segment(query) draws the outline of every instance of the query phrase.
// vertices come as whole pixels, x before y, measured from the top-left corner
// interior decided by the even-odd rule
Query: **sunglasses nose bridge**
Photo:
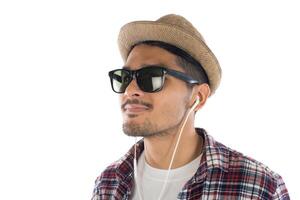
[[[138,74],[137,71],[130,71],[130,74],[131,80],[127,86],[124,93],[129,96],[142,96],[144,92],[141,90],[138,84],[137,78]]]
[[[132,71],[131,72],[131,77],[133,81],[134,79],[137,80],[138,75],[138,71],[136,70]]]

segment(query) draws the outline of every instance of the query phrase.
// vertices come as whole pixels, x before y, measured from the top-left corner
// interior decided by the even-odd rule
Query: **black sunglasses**
[[[167,74],[177,78],[186,82],[190,84],[198,84],[199,82],[191,77],[179,71],[174,70],[158,66],[151,65],[137,70],[119,69],[113,70],[109,72],[109,76],[111,81],[111,85],[114,92],[119,93],[124,93],[127,87],[134,78],[135,78],[140,89],[145,92],[151,93],[160,91],[163,87],[165,79],[165,75]]]

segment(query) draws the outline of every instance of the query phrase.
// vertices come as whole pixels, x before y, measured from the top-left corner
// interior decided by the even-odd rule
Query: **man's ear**
[[[209,85],[205,83],[198,85],[195,87],[195,91],[196,95],[197,96],[199,97],[199,101],[200,101],[196,108],[195,107],[195,111],[197,111],[202,107],[205,105],[206,101],[210,95],[211,91]]]

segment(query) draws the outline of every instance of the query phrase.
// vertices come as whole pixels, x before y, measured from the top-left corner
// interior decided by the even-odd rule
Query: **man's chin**
[[[124,132],[127,136],[134,137],[140,137],[147,138],[152,137],[156,135],[160,135],[159,134],[153,133],[154,134],[150,133],[141,133],[129,132],[125,132],[124,130]]]
[[[140,123],[136,121],[132,121],[130,120],[123,123],[123,131],[127,136],[142,137],[147,137],[153,135],[153,134],[149,125],[150,124],[144,123]]]
[[[124,130],[123,128],[123,133],[124,131],[125,135],[133,137],[147,137],[147,134],[133,131],[134,130]]]

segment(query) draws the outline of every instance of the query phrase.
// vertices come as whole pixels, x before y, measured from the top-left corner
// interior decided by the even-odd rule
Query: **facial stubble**
[[[127,122],[123,123],[123,131],[126,135],[130,136],[139,137],[162,136],[167,135],[173,132],[177,132],[173,130],[178,130],[180,125],[184,119],[185,115],[187,112],[189,107],[188,104],[188,96],[190,95],[187,95],[184,102],[185,104],[185,110],[182,115],[179,121],[178,122],[174,124],[164,128],[160,128],[148,118],[145,119],[143,123],[141,123]],[[137,117],[139,116],[134,114],[130,114],[126,116],[132,119]],[[174,116],[172,117],[176,118],[179,116]]]

